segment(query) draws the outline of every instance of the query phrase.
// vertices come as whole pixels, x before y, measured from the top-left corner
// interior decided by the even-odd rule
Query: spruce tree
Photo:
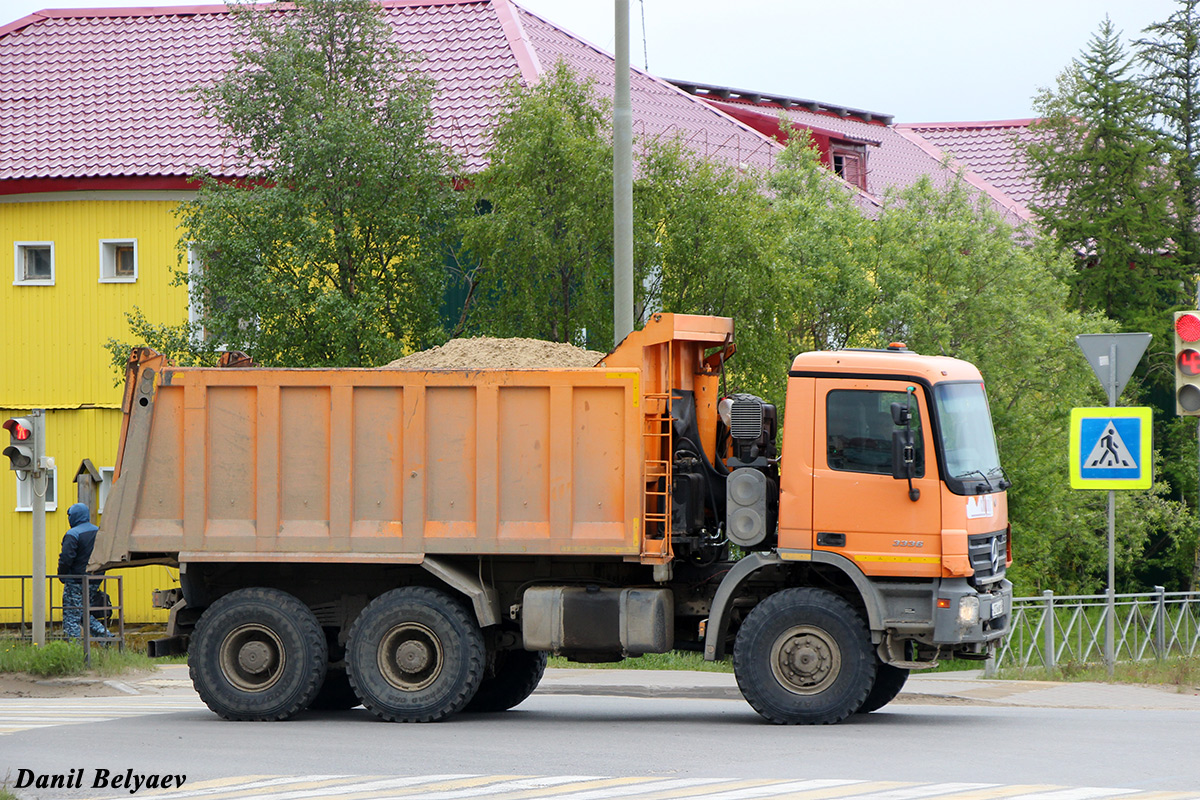
[[[1135,78],[1132,65],[1111,22],[1107,17],[1080,56],[1060,75],[1055,90],[1044,90],[1034,101],[1041,118],[1033,127],[1036,137],[1026,150],[1028,169],[1040,185],[1040,199],[1032,208],[1042,227],[1078,257],[1073,283],[1073,301],[1079,308],[1099,311],[1120,322],[1125,330],[1145,329],[1175,303],[1180,273],[1176,260],[1165,258],[1173,231],[1170,212],[1173,187],[1166,160],[1168,151],[1164,138],[1153,126],[1151,96]]]

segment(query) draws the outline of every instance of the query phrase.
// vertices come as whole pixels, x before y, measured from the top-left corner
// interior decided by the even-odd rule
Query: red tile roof
[[[846,141],[865,143],[867,178],[865,205],[878,207],[888,190],[901,190],[928,174],[936,186],[945,186],[962,169],[964,179],[991,200],[996,210],[1014,225],[1030,219],[1028,211],[1022,202],[994,186],[983,176],[973,171],[970,164],[958,163],[934,146],[903,126],[884,125],[876,121],[885,115],[857,112],[853,114],[826,111],[823,107],[815,111],[796,105],[784,109],[776,100],[753,102],[741,99],[724,100],[710,94],[704,98],[718,108],[761,114],[767,128],[777,126],[777,114],[782,110],[793,124],[827,135],[840,136]],[[992,174],[1000,175],[998,164]]]
[[[42,11],[0,28],[0,192],[52,186],[77,179],[189,176],[199,167],[224,176],[239,173],[215,121],[202,117],[191,87],[213,83],[231,64],[236,33],[226,6],[192,6],[175,8]],[[425,54],[422,66],[436,81],[431,135],[455,149],[472,171],[485,165],[491,120],[505,98],[504,83],[514,75],[530,82],[561,58],[578,72],[594,77],[598,94],[611,96],[615,63],[610,55],[506,0],[383,0],[401,47]],[[631,81],[635,136],[681,135],[696,151],[737,164],[769,165],[776,146],[763,135],[659,79],[636,70]]]
[[[1028,141],[1031,136],[1030,127],[1034,119],[996,121],[944,123],[902,124],[896,126],[898,131],[915,143],[951,157],[1022,210],[1025,219],[1029,218],[1028,206],[1037,196],[1037,185],[1026,173],[1020,144]]]

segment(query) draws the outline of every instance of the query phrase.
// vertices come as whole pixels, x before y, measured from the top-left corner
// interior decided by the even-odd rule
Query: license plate
[[[1004,615],[1004,603],[1003,599],[999,599],[992,602],[991,611],[991,617],[996,618]]]

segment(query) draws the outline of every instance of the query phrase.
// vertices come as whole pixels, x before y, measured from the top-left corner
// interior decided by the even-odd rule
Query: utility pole
[[[613,294],[614,322],[614,346],[620,344],[634,329],[633,308],[632,154],[632,120],[630,90],[629,36],[629,0],[615,0],[615,83],[613,113],[613,168],[614,259]]]

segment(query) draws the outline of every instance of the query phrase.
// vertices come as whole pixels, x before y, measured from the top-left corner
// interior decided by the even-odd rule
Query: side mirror
[[[907,480],[909,485],[909,497],[914,503],[920,498],[920,489],[912,486],[912,480],[915,476],[916,471],[915,458],[915,437],[910,428],[904,430],[894,431],[892,438],[892,470],[893,478],[899,480]],[[897,405],[893,403],[893,415]]]
[[[892,474],[894,479],[901,480],[910,479],[915,476],[915,448],[913,432],[909,430],[899,430],[892,433]]]
[[[893,402],[890,406],[891,417],[894,423],[897,427],[908,427],[911,417],[910,410],[907,405],[897,402]]]

